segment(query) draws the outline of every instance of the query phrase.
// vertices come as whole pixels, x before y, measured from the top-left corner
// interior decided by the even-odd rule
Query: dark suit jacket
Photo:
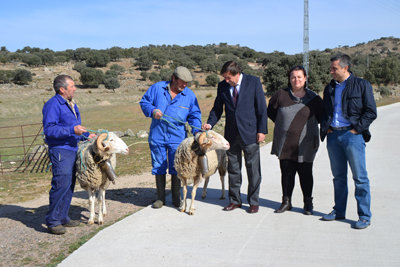
[[[260,79],[254,76],[243,74],[243,76],[237,101],[236,107],[234,106],[230,91],[230,85],[225,81],[220,82],[218,85],[217,96],[215,100],[214,105],[210,113],[207,123],[213,126],[218,122],[223,112],[223,106],[225,106],[226,121],[225,128],[225,137],[231,144],[238,133],[246,145],[256,143],[257,141],[257,133],[267,133],[267,109],[266,102]]]

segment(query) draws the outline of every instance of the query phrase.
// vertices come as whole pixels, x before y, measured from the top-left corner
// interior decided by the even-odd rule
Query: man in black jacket
[[[347,164],[349,164],[352,171],[353,177],[355,184],[355,197],[357,201],[357,208],[359,219],[353,227],[357,229],[363,229],[369,226],[371,222],[370,199],[370,191],[369,180],[367,175],[365,153],[365,142],[369,141],[371,137],[369,130],[369,126],[377,116],[376,106],[371,85],[368,81],[354,76],[350,71],[351,61],[349,56],[345,54],[338,54],[331,58],[330,72],[333,79],[326,87],[324,91],[323,103],[324,109],[323,120],[321,123],[321,141],[327,136],[327,147],[330,160],[334,186],[334,197],[335,205],[332,212],[321,218],[326,221],[345,219],[348,192],[347,181]]]
[[[225,105],[226,124],[225,125],[225,138],[230,142],[230,148],[227,152],[228,158],[229,188],[229,196],[230,204],[223,209],[227,212],[241,207],[242,203],[240,193],[240,189],[242,181],[241,169],[242,165],[242,151],[244,152],[245,162],[249,184],[248,186],[247,199],[250,206],[248,212],[253,213],[258,212],[259,204],[259,193],[261,181],[261,173],[259,143],[263,141],[267,132],[267,110],[266,103],[261,83],[257,77],[241,73],[241,69],[237,63],[233,61],[229,61],[224,64],[220,73],[225,80],[218,84],[217,96],[207,122],[202,128],[209,131],[218,121],[221,117]]]

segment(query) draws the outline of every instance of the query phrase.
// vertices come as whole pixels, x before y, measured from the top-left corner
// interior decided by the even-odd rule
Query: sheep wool
[[[93,157],[96,153],[94,151],[96,148],[96,143],[88,141],[90,143],[83,143],[79,146],[77,159],[76,164],[76,177],[79,183],[83,189],[87,190],[89,189],[94,190],[98,190],[100,187],[107,179],[103,180],[103,174],[99,166],[95,161]]]

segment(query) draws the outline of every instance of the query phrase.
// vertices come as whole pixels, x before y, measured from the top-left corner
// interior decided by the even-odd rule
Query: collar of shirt
[[[236,83],[236,87],[239,95],[241,83],[242,82],[243,74],[241,73],[237,84]],[[235,87],[231,86],[230,89],[231,96],[233,96],[233,92],[234,88]]]
[[[340,82],[340,83],[335,80],[334,80],[336,85],[338,86],[342,86],[345,87],[347,81],[350,77],[352,74],[350,74],[349,77],[347,77],[344,81]]]

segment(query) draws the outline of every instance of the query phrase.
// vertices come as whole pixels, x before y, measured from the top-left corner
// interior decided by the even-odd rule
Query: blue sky
[[[57,51],[87,47],[94,49],[104,49],[116,46],[125,48],[146,46],[150,44],[159,45],[201,45],[225,43],[249,47],[258,51],[268,52],[279,51],[289,54],[301,53],[303,49],[303,0],[170,0],[115,0],[111,1],[101,0],[60,1],[54,0],[2,0],[0,7],[0,46],[6,46],[8,50],[13,51],[27,46],[51,49]],[[396,0],[309,0],[309,20],[310,50],[322,50],[347,45],[351,46],[372,40],[390,36],[400,38],[400,1]]]

